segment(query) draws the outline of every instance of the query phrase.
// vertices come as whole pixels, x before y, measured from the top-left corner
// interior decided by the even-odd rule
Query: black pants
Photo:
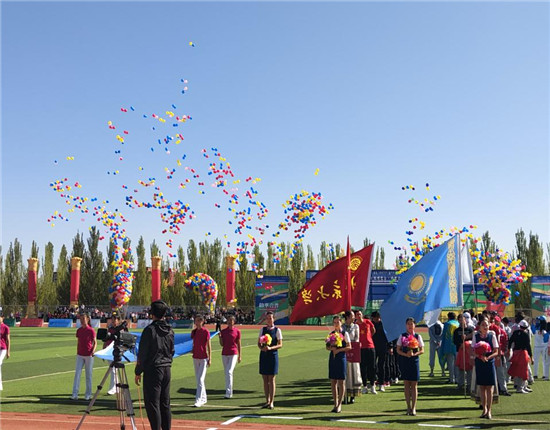
[[[388,354],[386,349],[377,349],[376,352],[376,360],[377,378],[378,384],[382,385],[385,383],[390,381],[389,360]]]
[[[366,386],[367,382],[374,386],[376,379],[376,356],[374,348],[361,348],[361,361],[360,365],[362,381],[364,386]]]
[[[143,379],[144,399],[145,406],[150,425],[152,430],[170,430],[171,426],[170,393],[171,367],[156,367],[151,369],[147,369],[144,373]]]

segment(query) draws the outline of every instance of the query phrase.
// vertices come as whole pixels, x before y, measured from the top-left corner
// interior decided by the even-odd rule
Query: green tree
[[[185,268],[185,253],[182,246],[180,245],[177,250],[177,260],[174,266],[173,273],[174,271],[174,283],[173,288],[175,296],[177,293],[177,299],[178,305],[188,304],[187,300],[186,302],[187,292],[184,284],[187,278]]]
[[[527,238],[524,231],[520,228],[515,234],[516,242],[515,258],[520,259],[525,266],[528,271],[528,254],[529,250],[528,247]],[[516,291],[520,293],[515,298],[515,304],[518,309],[523,309],[530,306],[530,297],[531,293],[530,286],[530,282],[515,285]]]
[[[115,268],[116,254],[115,245],[113,239],[109,239],[108,246],[106,252],[106,261],[104,270],[102,278],[103,278],[101,285],[104,290],[106,291],[107,299],[110,300],[110,296],[108,293],[109,289],[111,286],[115,276],[116,266]]]
[[[496,244],[495,243],[491,238],[488,230],[486,232],[482,234],[481,241],[481,248],[483,252],[487,253],[495,253],[497,248]]]
[[[2,286],[3,298],[5,310],[10,312],[19,310],[21,305],[27,304],[26,271],[23,264],[22,251],[22,247],[17,238],[10,244],[5,258],[4,281]]]
[[[161,253],[159,248],[155,241],[154,239],[150,247],[150,254],[151,258],[157,256],[161,257]]]
[[[33,239],[31,246],[31,258],[37,258],[38,260],[39,248],[35,241]]]
[[[37,299],[39,306],[45,306],[52,307],[57,304],[57,295],[56,286],[54,280],[54,248],[53,243],[49,242],[46,244],[44,257],[41,266],[41,275],[39,281],[39,287],[37,293]]]
[[[266,275],[267,275],[271,276],[275,274],[274,253],[275,252],[271,243],[272,242],[268,242],[267,249],[266,253],[267,251],[266,270]]]
[[[137,255],[137,266],[133,283],[133,291],[131,299],[131,305],[146,305],[149,300],[151,280],[151,276],[147,269],[147,264],[145,246],[143,237],[141,235],[140,237],[136,251]]]
[[[188,264],[188,275],[191,276],[196,273],[200,272],[200,267],[199,254],[196,246],[194,241],[190,240],[188,244],[187,250]]]
[[[542,244],[539,239],[538,235],[530,232],[529,236],[528,245],[526,246],[527,240],[522,229],[520,229],[516,234],[516,244],[517,258],[520,258],[525,267],[527,272],[534,276],[538,276],[543,275],[545,271],[544,256],[544,249]],[[516,299],[516,307],[525,309],[531,307],[531,278],[528,281],[518,285],[517,291],[521,294]]]
[[[384,247],[380,247],[380,252],[378,268],[380,270],[384,270],[385,268],[385,251]]]
[[[328,249],[327,242],[323,241],[320,246],[320,251],[318,257],[318,266],[319,270],[321,270],[327,265],[329,260]]]
[[[187,273],[187,277],[190,277],[196,273],[200,273],[200,267],[199,254],[196,246],[194,241],[190,240],[188,244],[187,251],[188,268]],[[186,289],[184,295],[184,299],[185,303],[191,306],[199,306],[201,303],[200,297],[192,291]]]
[[[108,286],[104,286],[104,263],[102,254],[99,250],[99,243],[100,231],[93,225],[89,231],[89,237],[87,240],[87,249],[84,253],[81,269],[81,275],[80,302],[89,305],[106,304],[108,299]]]
[[[315,259],[311,245],[307,245],[307,256],[305,270],[315,270],[316,268],[316,264]]]
[[[70,261],[68,257],[68,252],[66,246],[63,244],[59,254],[56,267],[55,286],[56,286],[57,298],[58,303],[64,305],[69,305],[70,299],[70,290],[71,270]]]
[[[295,252],[293,257],[290,263],[289,284],[289,302],[291,306],[296,302],[297,292],[301,289],[305,282],[305,272],[303,271],[304,259],[304,255],[303,248],[302,244],[295,247]]]
[[[239,306],[254,306],[254,274],[248,271],[248,260],[244,251],[237,257],[238,266],[238,270],[236,278],[236,295]]]

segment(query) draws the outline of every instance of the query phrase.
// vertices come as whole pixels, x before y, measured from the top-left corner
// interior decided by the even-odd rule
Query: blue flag
[[[415,264],[402,274],[393,293],[385,300],[380,309],[381,316],[388,340],[393,340],[406,331],[405,321],[407,317],[412,317],[418,322],[422,320],[425,312],[445,307],[455,307],[461,304],[459,279],[460,269],[459,263],[460,255],[460,237],[456,235],[448,241],[428,253]]]

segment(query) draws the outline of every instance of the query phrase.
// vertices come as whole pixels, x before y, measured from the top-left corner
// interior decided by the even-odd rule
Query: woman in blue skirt
[[[342,331],[342,324],[339,316],[333,317],[334,330],[329,334],[329,338],[332,335],[340,337],[341,345],[327,343],[326,349],[330,351],[329,360],[329,378],[331,381],[331,386],[334,405],[332,412],[339,413],[341,412],[341,407],[345,394],[345,381],[347,368],[346,355],[346,351],[351,350],[351,344],[349,334]]]
[[[397,338],[397,352],[399,356],[399,365],[402,378],[404,382],[405,399],[407,404],[407,415],[416,416],[416,406],[418,394],[418,390],[417,386],[420,378],[419,363],[419,357],[424,351],[424,345],[422,337],[417,333],[415,333],[415,322],[414,318],[410,317],[406,319],[407,331]]]
[[[266,314],[266,326],[260,330],[258,341],[258,347],[260,348],[259,371],[263,379],[264,391],[266,402],[261,408],[273,409],[276,384],[275,378],[278,373],[278,351],[282,346],[282,335],[281,330],[274,325],[274,313],[269,310]],[[262,341],[267,334],[271,338],[270,342],[264,342]]]
[[[474,335],[472,342],[472,351],[475,356],[475,383],[479,389],[480,393],[480,401],[483,411],[480,418],[492,419],[491,410],[493,400],[493,391],[496,384],[496,375],[494,359],[499,355],[499,346],[498,341],[494,332],[489,330],[489,320],[483,319],[479,325],[479,329]],[[479,342],[484,342],[487,344],[485,349],[479,347]]]

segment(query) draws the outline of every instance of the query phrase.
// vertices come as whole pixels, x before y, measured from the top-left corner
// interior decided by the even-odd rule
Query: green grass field
[[[453,386],[444,385],[444,378],[428,378],[427,353],[422,356],[419,392],[418,415],[414,417],[404,415],[405,409],[402,384],[398,384],[375,396],[370,394],[360,397],[354,405],[345,405],[341,414],[330,413],[332,406],[327,366],[328,354],[324,347],[324,331],[285,330],[283,326],[284,346],[280,352],[280,367],[274,411],[259,410],[264,398],[261,378],[258,374],[257,330],[243,328],[243,362],[235,369],[235,396],[229,400],[224,399],[224,379],[220,348],[217,338],[213,339],[214,358],[206,379],[209,404],[199,409],[193,408],[195,388],[195,381],[191,356],[187,355],[176,359],[173,364],[171,392],[173,418],[224,422],[238,415],[256,415],[303,418],[299,421],[278,419],[278,424],[351,427],[388,428],[400,429],[419,428],[423,425],[438,426],[473,426],[477,428],[518,429],[550,429],[550,382],[535,382],[532,394],[501,397],[499,404],[494,406],[492,422],[477,417],[481,414],[476,405]],[[88,404],[83,400],[75,402],[70,400],[74,372],[76,348],[75,329],[35,328],[13,328],[12,333],[12,357],[4,362],[2,369],[4,389],[1,393],[1,411],[10,412],[82,414]],[[113,397],[107,395],[105,388],[93,408],[92,415],[116,415]],[[96,358],[94,365],[94,389],[107,369],[107,363]],[[132,398],[139,418],[138,393],[133,383],[134,365],[127,365],[127,371],[132,387]],[[266,418],[245,417],[242,422],[274,422]],[[81,399],[84,391],[84,375],[81,381]]]

